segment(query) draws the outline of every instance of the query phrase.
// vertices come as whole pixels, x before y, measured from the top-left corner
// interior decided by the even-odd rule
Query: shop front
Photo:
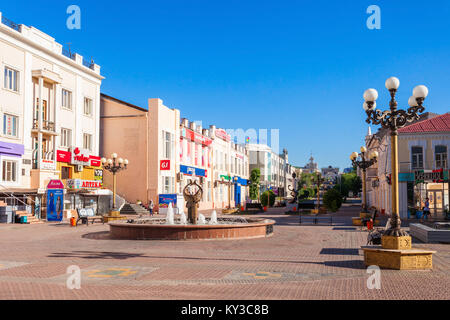
[[[422,209],[425,205],[426,198],[430,199],[429,200],[430,213],[436,217],[442,216],[445,210],[449,208],[450,199],[449,198],[449,170],[437,169],[439,170],[419,170],[409,173],[401,173],[399,177],[400,182],[407,182],[407,199],[408,207],[411,208]]]
[[[246,192],[244,191],[246,186],[248,186],[248,180],[242,178],[238,176],[234,176],[236,177],[233,177],[234,187],[234,197],[235,205],[236,207],[241,204],[242,204],[243,200],[245,200]]]
[[[103,210],[104,205],[99,205],[100,200],[104,195],[100,192],[103,186],[103,172],[101,165],[100,157],[94,156],[87,150],[82,150],[78,148],[74,148],[67,151],[63,150],[57,150],[57,169],[60,173],[60,177],[66,189],[64,200],[64,210],[75,210],[81,208],[93,208],[96,213],[107,213],[107,209]],[[103,202],[110,201],[105,199]]]

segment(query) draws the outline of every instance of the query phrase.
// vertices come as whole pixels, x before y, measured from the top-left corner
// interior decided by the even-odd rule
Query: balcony
[[[5,25],[18,32],[21,32],[21,25],[17,24],[3,16],[2,15],[1,23]]]
[[[49,132],[54,133],[56,132],[55,127],[55,123],[50,121],[44,120],[42,122],[42,130],[45,131]],[[39,123],[38,119],[33,119],[33,130],[39,130]]]

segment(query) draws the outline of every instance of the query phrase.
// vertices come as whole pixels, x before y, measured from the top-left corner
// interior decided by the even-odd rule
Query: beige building
[[[449,169],[448,164],[450,145],[450,113],[437,116],[433,116],[407,126],[399,130],[399,193],[400,216],[407,217],[408,208],[423,209],[425,198],[430,198],[430,210],[433,215],[440,216],[449,205]],[[366,136],[368,150],[377,150],[379,154],[378,164],[371,168],[372,173],[368,175],[368,194],[369,206],[373,205],[385,212],[390,214],[391,202],[390,176],[391,172],[390,161],[390,135],[386,130],[381,130],[376,134]]]

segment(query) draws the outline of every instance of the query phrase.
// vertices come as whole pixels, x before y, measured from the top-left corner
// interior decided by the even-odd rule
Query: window
[[[18,135],[18,117],[16,116],[11,115],[7,114],[4,114],[3,121],[3,134],[7,136],[13,137],[17,137]]]
[[[17,92],[19,91],[19,72],[8,67],[5,67],[4,74],[4,88],[10,90]]]
[[[174,177],[162,177],[162,190],[163,194],[169,194],[174,192],[175,190],[175,188]]]
[[[88,150],[92,151],[92,136],[93,135],[84,133],[83,136],[83,148]]]
[[[61,128],[61,146],[64,147],[71,147],[71,136],[72,130],[64,128]]]
[[[435,152],[436,168],[447,168],[447,146],[436,146],[435,148]]]
[[[84,98],[84,115],[86,115],[91,116],[92,114],[92,99],[86,98]]]
[[[412,169],[423,168],[423,148],[421,147],[412,147],[411,151],[412,157]]]
[[[62,167],[61,168],[61,179],[71,179],[71,168],[69,167],[64,166]]]
[[[62,89],[62,102],[61,106],[64,108],[72,110],[72,92],[68,91],[69,90]]]
[[[172,140],[173,138],[171,133],[164,131],[162,131],[163,145],[163,157],[165,157],[167,159],[171,159],[172,155],[172,148],[173,144]],[[193,150],[192,153],[195,153],[195,150]]]
[[[17,161],[5,160],[2,163],[2,180],[5,182],[16,182],[17,180],[17,176],[16,172],[17,168]]]

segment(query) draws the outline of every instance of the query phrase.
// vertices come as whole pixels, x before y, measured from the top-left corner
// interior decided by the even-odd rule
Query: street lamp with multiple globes
[[[389,105],[391,109],[384,111],[376,110],[376,101],[378,97],[378,92],[374,89],[369,89],[364,92],[364,102],[363,107],[367,114],[366,123],[377,125],[381,124],[382,127],[390,130],[391,136],[391,166],[392,170],[391,175],[392,179],[391,183],[392,197],[391,227],[385,231],[384,235],[399,237],[408,235],[401,229],[401,223],[399,215],[399,201],[398,196],[399,192],[398,173],[398,129],[404,127],[407,123],[419,119],[420,115],[425,109],[423,103],[428,94],[428,89],[425,85],[420,85],[414,88],[413,94],[408,101],[409,107],[407,110],[397,109],[397,102],[395,98],[400,83],[399,79],[394,76],[386,80],[385,86],[389,90],[391,97]]]
[[[372,151],[367,156],[367,148],[363,146],[360,149],[361,153],[353,152],[350,156],[353,165],[357,166],[362,170],[363,174],[362,182],[363,192],[363,196],[364,200],[362,206],[364,212],[367,212],[367,201],[366,194],[367,196],[366,187],[366,170],[371,166],[377,162],[378,155],[378,151]],[[357,160],[359,156],[362,160]]]
[[[112,211],[116,211],[117,210],[116,205],[116,173],[127,168],[128,163],[129,163],[127,159],[117,158],[117,153],[110,154],[112,159],[110,159],[102,158],[101,161],[104,169],[112,173],[113,175],[113,207]]]

